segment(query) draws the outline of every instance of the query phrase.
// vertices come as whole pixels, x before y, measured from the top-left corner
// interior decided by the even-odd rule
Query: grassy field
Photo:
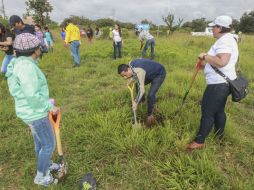
[[[158,94],[157,116],[161,122],[152,129],[136,129],[132,127],[132,117],[130,96],[125,83],[117,74],[117,66],[121,63],[126,63],[132,58],[140,57],[139,43],[137,39],[132,38],[124,40],[123,49],[123,58],[113,62],[112,55],[112,41],[103,40],[95,41],[91,46],[84,40],[81,47],[81,68],[73,68],[69,50],[63,48],[60,40],[55,44],[54,53],[50,53],[44,56],[40,66],[47,78],[49,84],[50,96],[56,99],[62,110],[62,141],[64,149],[65,157],[69,165],[69,175],[65,182],[47,189],[78,190],[78,181],[86,172],[92,172],[97,180],[99,189],[106,190],[164,190],[169,189],[180,190],[184,189],[203,190],[251,190],[254,186],[254,130],[253,126],[254,110],[253,80],[254,54],[254,36],[244,36],[240,45],[240,67],[242,72],[250,81],[250,92],[247,98],[240,103],[233,103],[229,97],[226,109],[228,117],[225,138],[220,144],[211,132],[206,142],[206,148],[188,155],[185,151],[185,147],[194,137],[199,126],[200,114],[200,103],[205,86],[204,74],[199,74],[182,111],[175,119],[169,119],[181,103],[181,99],[190,82],[197,56],[201,52],[207,51],[215,40],[211,38],[194,38],[186,34],[179,34],[175,33],[171,38],[156,38],[155,60],[165,65],[167,72],[167,77]],[[5,79],[0,76],[0,190],[31,190],[42,189],[33,184],[36,167],[33,140],[28,127],[15,116],[14,103],[9,93]],[[138,108],[138,118],[141,122],[146,116],[146,104]]]

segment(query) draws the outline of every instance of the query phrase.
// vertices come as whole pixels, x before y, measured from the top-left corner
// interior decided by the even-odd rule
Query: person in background
[[[1,73],[5,74],[7,70],[7,67],[10,62],[13,58],[14,57],[13,46],[12,46],[14,39],[14,35],[8,30],[5,27],[1,22],[0,24],[0,48],[5,54],[5,56],[2,62],[1,71]]]
[[[44,34],[41,29],[41,26],[38,24],[36,24],[35,27],[35,32],[36,30],[35,34],[40,41],[41,54],[40,58],[42,58],[43,54],[44,53],[48,53],[48,50],[44,40]]]
[[[89,26],[86,32],[87,38],[89,43],[91,44],[92,43],[93,35],[93,31],[91,27]]]
[[[118,51],[118,57],[121,58],[122,56],[122,32],[119,24],[117,24],[116,23],[115,28],[112,32],[113,36],[112,39],[113,37],[113,42],[114,54],[113,56],[114,60],[116,60],[117,54]]]
[[[95,31],[95,35],[96,39],[99,39],[101,35],[101,33],[99,29],[99,27],[96,27]]]
[[[36,63],[36,61],[40,56],[40,41],[36,36],[29,33],[24,33],[17,35],[13,45],[17,57],[13,59],[8,66],[6,75],[9,89],[9,91],[15,102],[15,109],[17,117],[21,119],[30,128],[34,140],[35,150],[37,161],[37,171],[33,182],[38,185],[45,186],[59,182],[50,173],[57,170],[61,167],[58,164],[52,163],[51,159],[55,146],[54,133],[49,121],[48,115],[49,111],[56,115],[60,109],[49,102],[49,92],[46,78]]]
[[[139,49],[142,49],[144,41],[146,41],[145,45],[142,52],[142,58],[144,58],[146,54],[146,51],[150,46],[151,50],[151,58],[153,61],[154,57],[154,54],[155,40],[153,36],[147,31],[141,28],[140,31],[139,35],[139,39],[141,43],[141,48]]]
[[[63,26],[61,33],[61,37],[63,41],[65,40],[66,32],[65,30],[67,29],[64,27]]]
[[[112,32],[113,30],[110,26],[109,31],[109,39],[112,40],[113,38],[113,33]]]
[[[221,72],[232,80],[235,80],[237,77],[236,73],[235,66],[237,62],[239,54],[237,42],[234,37],[230,32],[231,31],[232,19],[231,17],[222,15],[224,16],[219,16],[211,23],[208,26],[212,27],[213,36],[218,40],[215,42],[207,53],[200,53],[199,58],[204,60],[203,66],[207,85],[203,97],[202,104],[201,108],[202,114],[200,122],[199,130],[193,142],[187,145],[187,150],[199,149],[204,147],[205,140],[208,135],[214,126],[214,131],[216,135],[220,140],[223,136],[226,123],[226,118],[225,107],[227,100],[227,98],[230,93],[230,89],[229,85],[225,79],[215,71],[214,67],[215,68],[219,69]]]
[[[22,33],[30,33],[35,35],[35,29],[33,25],[24,24],[23,20],[18,16],[16,15],[12,15],[9,19],[9,25],[15,29],[13,30],[15,35],[18,35]]]
[[[51,52],[53,52],[53,40],[52,33],[50,32],[48,27],[46,27],[44,28],[45,32],[44,34],[48,45],[48,50]]]
[[[65,43],[65,47],[68,47],[69,43],[71,47],[71,53],[73,57],[74,61],[74,63],[73,67],[79,67],[80,65],[80,52],[79,52],[81,36],[80,38],[80,32],[79,28],[76,25],[75,26],[69,18],[66,22],[66,30]]]

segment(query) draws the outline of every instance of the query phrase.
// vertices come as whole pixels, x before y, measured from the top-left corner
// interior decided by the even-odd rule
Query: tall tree
[[[192,20],[192,28],[194,32],[204,32],[207,26],[207,22],[205,18],[202,18],[198,19]]]
[[[168,27],[170,34],[174,34],[172,33],[179,28],[180,28],[181,25],[183,21],[184,20],[179,18],[176,24],[175,22],[175,18],[174,14],[168,13],[168,15],[166,17],[162,16],[163,21],[165,22]]]
[[[26,16],[32,16],[34,20],[34,21],[42,26],[46,25],[50,20],[49,13],[52,12],[53,8],[49,2],[47,1],[49,0],[28,0],[26,1],[27,9],[26,7],[27,12]]]
[[[252,11],[248,13],[246,12],[243,14],[240,20],[239,30],[245,33],[253,33],[254,31],[254,11]]]
[[[239,32],[240,22],[238,20],[234,19],[233,19],[232,23],[232,27],[235,32],[238,33]]]

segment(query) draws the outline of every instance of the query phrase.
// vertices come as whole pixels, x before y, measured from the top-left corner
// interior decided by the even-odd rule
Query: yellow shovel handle
[[[49,118],[50,122],[53,127],[55,134],[56,141],[57,147],[58,155],[61,156],[63,155],[62,146],[60,135],[60,123],[61,115],[60,111],[57,115],[57,117],[56,121],[54,121],[53,116],[53,115],[50,111],[49,116]]]
[[[131,94],[131,98],[133,102],[134,100],[134,88],[135,84],[133,82],[131,85],[127,84],[127,86]]]

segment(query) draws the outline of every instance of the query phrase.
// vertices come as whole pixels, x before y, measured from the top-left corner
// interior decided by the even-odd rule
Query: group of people
[[[5,74],[7,70],[7,66],[10,62],[13,57],[14,59],[13,43],[16,36],[23,33],[29,33],[37,36],[37,37],[40,41],[40,45],[41,51],[40,58],[42,58],[43,53],[53,52],[53,38],[51,32],[50,32],[48,27],[45,27],[43,32],[40,25],[36,24],[35,26],[26,24],[24,24],[23,20],[18,16],[16,15],[12,15],[9,20],[9,25],[12,27],[4,26],[1,22],[0,25],[0,45],[1,49],[5,54],[5,56],[2,62],[1,71],[1,73]]]
[[[48,112],[55,114],[59,113],[59,108],[52,104],[49,100],[49,92],[47,82],[45,76],[38,66],[38,59],[42,57],[43,46],[45,46],[44,35],[39,25],[32,25],[24,24],[21,18],[16,15],[14,15],[9,18],[9,24],[12,30],[8,30],[0,23],[1,49],[6,53],[1,70],[6,75],[10,94],[12,95],[15,101],[15,105],[16,115],[20,118],[30,127],[34,141],[36,157],[37,157],[37,171],[34,180],[35,184],[46,186],[51,183],[56,183],[58,179],[54,179],[51,173],[52,171],[56,171],[61,167],[50,159],[55,148],[55,140],[53,131],[48,119]],[[45,34],[50,31],[46,30]]]
[[[141,43],[141,47],[140,48],[142,51],[142,57],[143,59],[146,55],[146,52],[149,47],[151,48],[151,60],[155,59],[154,58],[154,54],[155,40],[153,36],[148,32],[150,31],[145,30],[142,28],[139,29],[137,34]],[[119,24],[116,24],[114,30],[113,28],[112,32],[110,28],[110,38],[112,38],[113,42],[113,43],[114,52],[113,57],[115,61],[117,57],[117,52],[120,59],[122,56],[122,43],[123,45],[122,33],[121,28]],[[144,43],[145,41],[145,45],[144,47]]]
[[[50,161],[55,147],[55,142],[52,128],[51,128],[48,116],[48,111],[56,115],[60,109],[49,100],[49,92],[46,78],[38,66],[37,60],[41,55],[41,42],[34,32],[33,28],[28,25],[24,25],[23,21],[17,22],[13,22],[13,17],[10,17],[9,23],[16,28],[16,36],[14,41],[12,36],[0,26],[0,34],[6,35],[6,40],[0,43],[1,49],[6,51],[6,59],[11,59],[7,69],[6,75],[10,93],[13,97],[15,101],[15,107],[17,116],[25,122],[30,128],[33,136],[37,161],[37,173],[34,179],[35,184],[46,186],[56,182],[56,179],[52,176],[51,172],[58,169],[59,165]],[[187,149],[192,150],[204,147],[205,140],[212,128],[215,127],[215,133],[221,138],[223,137],[226,120],[225,107],[228,95],[230,94],[230,89],[226,80],[216,73],[213,67],[216,67],[232,80],[236,79],[236,74],[235,67],[238,57],[238,48],[237,43],[230,32],[232,21],[231,17],[225,16],[219,16],[213,22],[209,24],[213,29],[213,35],[217,40],[213,45],[208,52],[198,54],[199,58],[203,60],[202,66],[204,69],[207,85],[204,94],[201,107],[202,113],[199,130],[193,142],[187,145]],[[154,116],[154,110],[156,102],[156,94],[165,80],[166,76],[166,70],[163,65],[153,60],[152,60],[142,58],[133,60],[128,64],[120,64],[118,67],[118,73],[127,80],[128,84],[136,83],[137,96],[132,103],[133,110],[137,110],[139,104],[145,100],[145,85],[151,84],[147,97],[147,121],[151,123],[156,119]],[[66,24],[66,32],[64,40],[65,46],[71,45],[71,50],[75,63],[75,67],[80,66],[80,57],[79,53],[80,39],[80,29],[68,20]],[[119,57],[121,56],[121,47],[122,39],[120,26],[116,24],[113,34],[113,41],[114,49],[118,49]],[[153,50],[155,43],[154,39],[147,31],[140,31],[140,41],[147,40],[143,53],[144,55],[146,50],[150,45],[152,52],[152,59],[154,58]],[[15,59],[11,52],[15,51]]]
[[[207,85],[203,96],[201,109],[202,113],[199,130],[193,142],[187,145],[187,150],[192,150],[202,148],[204,147],[204,143],[206,138],[214,126],[214,133],[221,139],[223,136],[226,123],[226,118],[225,107],[227,99],[230,93],[230,88],[228,82],[220,75],[216,72],[215,68],[219,69],[221,72],[231,80],[235,80],[237,76],[235,68],[239,55],[237,42],[233,34],[230,34],[232,22],[232,17],[222,15],[216,18],[209,26],[212,27],[213,35],[217,40],[208,52],[200,53],[199,57],[202,61],[201,66],[204,70]],[[133,110],[137,110],[137,105],[141,102],[144,94],[144,85],[151,84],[147,97],[148,110],[147,111],[147,123],[154,123],[155,118],[153,114],[156,101],[156,94],[164,80],[166,75],[165,69],[160,63],[145,59],[135,59],[128,64],[121,64],[118,68],[118,74],[128,80],[128,84],[131,83],[136,82],[137,90],[137,97],[132,103]]]

